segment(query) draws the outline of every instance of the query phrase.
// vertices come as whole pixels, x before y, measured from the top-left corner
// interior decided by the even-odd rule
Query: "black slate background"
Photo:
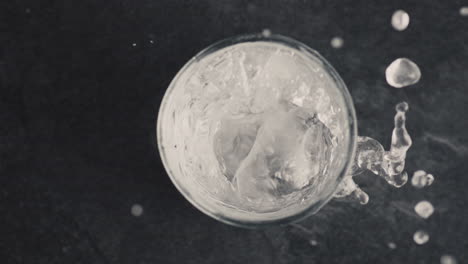
[[[438,263],[442,254],[452,254],[463,264],[468,257],[468,193],[468,122],[466,116],[468,105],[468,18],[458,14],[462,1],[387,1],[336,0],[272,1],[143,0],[137,1],[58,0],[23,1],[0,2],[0,263],[129,263],[133,264],[166,263]],[[246,230],[222,224],[198,212],[177,192],[164,171],[157,150],[155,139],[156,116],[165,89],[178,70],[197,52],[215,41],[238,34],[259,32],[264,28],[295,38],[317,50],[332,63],[348,85],[356,105],[360,134],[376,138],[388,147],[393,124],[394,105],[401,100],[409,101],[408,128],[414,144],[408,153],[407,170],[411,173],[420,168],[434,174],[435,184],[419,191],[408,185],[396,190],[372,175],[361,176],[359,180],[372,199],[365,207],[349,201],[333,201],[320,212],[297,226],[276,227],[263,230]],[[419,84],[403,89],[393,89],[386,84],[384,76],[385,67],[397,57],[408,57],[420,66],[423,76]],[[412,21],[407,31],[397,32],[390,25],[390,16],[398,7],[409,12]],[[422,220],[413,213],[413,206],[421,199],[431,200],[437,211],[427,220]],[[412,241],[412,234],[419,229],[427,230],[432,238],[427,244],[419,246]],[[342,36],[345,42],[343,49],[332,49],[329,43],[332,36]],[[131,216],[130,209],[135,202],[145,207],[142,217]],[[398,246],[395,250],[388,249],[387,242],[393,242]],[[318,246],[310,246],[308,239],[316,239]]]

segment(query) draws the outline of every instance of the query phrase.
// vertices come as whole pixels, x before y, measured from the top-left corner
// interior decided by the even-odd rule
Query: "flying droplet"
[[[394,242],[390,242],[387,244],[390,249],[396,249],[396,244]]]
[[[434,180],[434,176],[431,174],[427,174],[425,171],[421,170],[417,170],[419,171],[415,171],[411,180],[412,185],[416,188],[422,188],[428,186],[432,184]]]
[[[441,255],[440,263],[443,264],[457,264],[457,260],[452,256],[450,255],[443,255],[442,257]]]
[[[429,234],[425,231],[419,230],[414,234],[413,238],[416,244],[421,245],[427,243],[429,240]]]
[[[317,246],[318,244],[319,243],[315,240],[311,239],[312,240],[309,240],[310,245],[313,246]]]
[[[396,88],[401,88],[407,86],[412,85],[418,82],[421,77],[421,73],[419,67],[415,63],[410,60],[406,58],[399,58],[392,62],[387,68],[385,72],[386,78],[388,84]]]
[[[135,47],[138,45],[136,43],[132,43],[132,46]]]
[[[270,29],[263,29],[262,34],[263,37],[270,37],[272,33]]]
[[[336,49],[341,48],[343,46],[344,42],[344,40],[340,37],[333,37],[330,42],[332,47]]]
[[[468,16],[468,6],[463,6],[465,7],[461,7],[459,11],[461,16]]]
[[[134,216],[138,217],[142,215],[143,213],[143,208],[142,206],[138,204],[134,204],[133,206],[132,204],[131,210],[131,214]]]
[[[410,20],[408,13],[403,10],[398,10],[394,12],[391,19],[391,23],[394,29],[398,31],[402,31],[406,29],[408,27]]]
[[[414,209],[417,214],[421,217],[425,219],[426,219],[432,215],[434,211],[434,207],[433,206],[430,202],[426,201],[419,201],[421,202],[417,203]]]

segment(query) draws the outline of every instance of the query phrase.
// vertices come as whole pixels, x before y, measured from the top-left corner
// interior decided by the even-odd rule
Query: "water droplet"
[[[135,47],[138,45],[136,43],[132,43],[132,46]]]
[[[459,11],[461,16],[468,16],[468,6],[463,6],[465,7],[461,7]]]
[[[25,10],[26,11],[24,12],[29,14],[31,11],[31,9],[30,8],[26,8]]]
[[[394,242],[390,242],[387,244],[390,249],[396,249],[396,244]]]
[[[419,201],[421,202],[417,203],[414,209],[417,214],[421,217],[425,219],[426,219],[432,215],[434,211],[434,207],[433,206],[430,202],[426,201]]]
[[[432,184],[434,180],[434,176],[432,174],[428,174],[424,171],[423,170],[419,170],[414,172],[411,182],[414,187],[417,188],[422,188],[428,186]]]
[[[443,255],[442,257],[441,255],[440,262],[442,264],[457,264],[457,261],[453,256],[449,255]]]
[[[421,245],[427,243],[429,240],[429,235],[426,231],[420,230],[419,230],[414,234],[413,238],[416,244]]]
[[[332,47],[337,49],[342,47],[344,43],[344,40],[340,37],[335,37],[331,39],[331,45]]]
[[[152,44],[155,42],[152,40],[149,41],[151,45]]]
[[[394,12],[391,19],[391,23],[394,29],[398,31],[402,31],[406,29],[408,27],[410,20],[408,13],[403,10],[398,10]]]
[[[396,88],[401,88],[407,86],[412,85],[418,82],[421,77],[421,73],[419,67],[415,63],[410,60],[406,58],[399,58],[392,62],[387,68],[385,73],[388,84]]]
[[[143,213],[143,208],[142,206],[138,204],[134,204],[133,206],[132,204],[131,210],[131,214],[134,216],[138,217],[142,215]]]
[[[311,239],[310,241],[309,239],[309,244],[312,246],[317,246],[318,244],[319,243],[315,240]]]
[[[270,29],[263,29],[262,34],[262,36],[266,37],[270,37],[272,33]]]

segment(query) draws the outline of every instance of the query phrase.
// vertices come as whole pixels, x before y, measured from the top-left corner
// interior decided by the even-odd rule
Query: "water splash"
[[[433,213],[434,212],[434,208],[432,204],[428,201],[419,201],[421,202],[417,203],[414,209],[417,214],[421,217],[425,219],[429,218]]]
[[[414,187],[419,189],[424,187],[429,186],[433,183],[434,179],[434,177],[432,174],[428,174],[423,170],[417,170],[419,171],[415,171],[411,180],[411,182]]]
[[[411,138],[407,131],[405,126],[406,118],[406,113],[409,108],[407,102],[402,102],[396,105],[396,114],[394,120],[395,126],[392,133],[391,147],[389,151],[385,151],[381,144],[377,141],[369,137],[358,137],[355,159],[349,172],[349,175],[344,178],[336,192],[335,197],[342,197],[350,195],[356,199],[362,204],[366,204],[369,199],[368,195],[363,191],[359,187],[353,180],[352,177],[358,175],[367,170],[368,170],[379,176],[383,177],[389,184],[395,187],[401,187],[408,181],[408,175],[404,170],[406,154],[412,143]]]

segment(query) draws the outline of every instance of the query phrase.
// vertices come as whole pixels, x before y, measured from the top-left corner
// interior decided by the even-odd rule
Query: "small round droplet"
[[[152,44],[155,42],[152,40],[149,41],[151,45]]]
[[[409,108],[408,103],[406,102],[400,102],[402,103],[398,103],[395,108],[397,112],[407,112]]]
[[[425,171],[421,170],[417,170],[419,171],[415,171],[411,180],[411,182],[414,187],[419,189],[430,185],[432,184],[434,180],[434,176],[431,174],[427,174]]]
[[[410,20],[410,18],[407,12],[403,10],[398,10],[394,12],[391,19],[391,23],[394,29],[398,31],[402,31],[406,29],[408,27]]]
[[[457,261],[453,256],[449,255],[442,255],[440,261],[441,264],[457,264]]]
[[[399,58],[392,62],[387,68],[385,72],[386,78],[388,84],[396,88],[401,88],[407,86],[412,85],[418,82],[421,77],[421,73],[419,67],[415,63],[410,60],[406,58]]]
[[[263,29],[262,34],[262,36],[266,37],[270,37],[272,33],[270,29]]]
[[[143,213],[143,208],[142,206],[138,204],[134,204],[133,206],[132,204],[131,210],[131,214],[134,216],[138,217],[142,215]]]
[[[396,244],[394,242],[390,242],[386,245],[391,249],[396,249]]]
[[[429,235],[426,231],[420,230],[419,230],[414,234],[413,238],[416,244],[421,245],[427,243],[429,240]]]
[[[417,214],[421,217],[425,219],[429,218],[433,213],[434,212],[434,208],[432,204],[430,202],[426,201],[419,201],[421,202],[417,203],[414,209]]]
[[[312,246],[317,246],[318,244],[319,243],[315,240],[311,239],[310,241],[309,239],[309,244]]]
[[[340,37],[335,37],[333,38],[332,38],[330,43],[333,48],[337,49],[342,47],[344,43],[344,40]]]
[[[136,43],[132,43],[132,46],[135,47],[138,45]]]
[[[459,12],[461,16],[468,16],[468,6],[464,6],[460,8]]]

